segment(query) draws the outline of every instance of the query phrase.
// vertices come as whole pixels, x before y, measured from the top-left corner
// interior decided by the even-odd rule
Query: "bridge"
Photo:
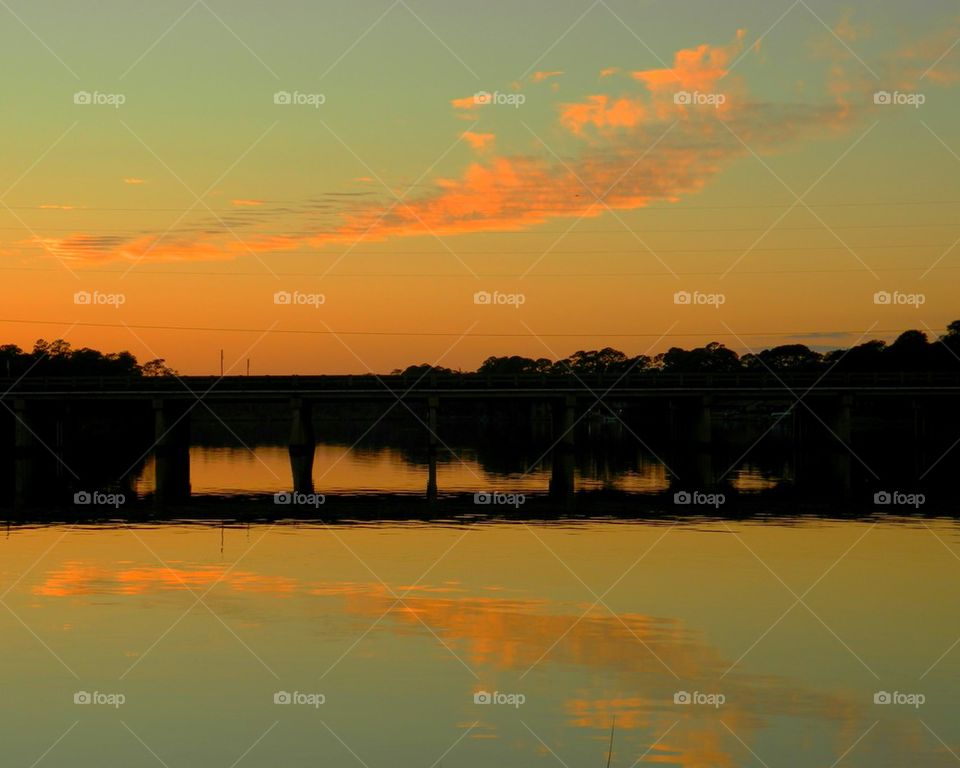
[[[53,420],[60,436],[63,411],[81,412],[97,401],[152,409],[157,502],[176,502],[189,497],[190,412],[200,403],[286,403],[290,414],[289,450],[293,491],[311,493],[315,449],[314,406],[368,402],[403,403],[422,425],[429,458],[427,498],[437,498],[436,458],[440,442],[436,429],[445,400],[488,402],[494,410],[507,401],[525,401],[547,413],[553,424],[551,492],[565,497],[573,492],[573,455],[575,427],[591,406],[607,411],[607,403],[661,402],[672,418],[682,423],[676,437],[691,454],[701,454],[712,445],[715,409],[756,402],[781,403],[787,411],[799,401],[816,404],[816,418],[842,442],[850,443],[857,404],[876,401],[909,403],[922,421],[927,410],[958,401],[960,373],[946,372],[762,372],[682,373],[644,372],[589,374],[467,374],[298,376],[40,377],[0,380],[0,402],[13,416],[16,499],[27,500],[36,481],[34,469],[38,455],[52,449],[38,437],[37,420]],[[712,472],[706,458],[698,474],[702,484],[709,484]]]
[[[240,376],[91,377],[34,377],[0,380],[0,399],[15,398],[80,400],[106,398],[143,399],[160,397],[193,399],[196,393],[206,399],[242,401],[280,401],[292,397],[359,400],[432,397],[469,398],[539,398],[568,395],[588,396],[609,391],[618,398],[628,398],[670,395],[738,394],[744,396],[780,395],[789,390],[822,394],[860,394],[906,396],[949,395],[960,391],[960,373],[940,371],[922,372],[840,373],[759,371],[723,373],[679,373],[645,372],[589,374],[482,374],[478,373],[409,375]]]

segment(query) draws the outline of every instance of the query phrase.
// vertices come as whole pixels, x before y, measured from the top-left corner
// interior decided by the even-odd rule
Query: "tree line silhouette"
[[[392,371],[394,375],[413,376],[426,374],[455,375],[462,373],[503,374],[588,374],[661,371],[669,373],[763,371],[785,372],[834,370],[844,372],[922,371],[955,370],[960,366],[960,319],[949,324],[945,333],[932,342],[924,331],[907,330],[889,344],[882,340],[871,340],[855,346],[820,353],[802,344],[786,344],[743,355],[716,341],[691,349],[675,347],[654,356],[642,355],[632,357],[611,347],[595,350],[580,350],[561,360],[516,356],[490,356],[474,371],[465,372],[427,364],[414,365]],[[51,341],[39,339],[30,353],[13,344],[0,346],[0,375],[15,378],[31,376],[98,376],[139,377],[174,376],[178,373],[168,366],[162,357],[141,364],[130,351],[104,353],[87,347],[75,349],[62,338]]]
[[[0,375],[15,378],[30,376],[93,376],[144,377],[168,375],[176,375],[176,371],[166,366],[164,359],[156,359],[140,364],[131,352],[105,353],[88,348],[73,349],[70,343],[62,339],[50,341],[41,339],[36,342],[32,351],[26,352],[16,345],[10,344],[0,346]]]
[[[960,319],[947,325],[947,332],[932,342],[924,331],[907,330],[889,344],[882,340],[873,340],[848,348],[842,348],[822,353],[801,344],[786,344],[743,355],[715,341],[694,349],[672,348],[655,356],[642,355],[631,357],[610,346],[599,350],[581,350],[561,360],[515,356],[490,356],[475,372],[486,374],[585,374],[663,371],[668,373],[762,371],[771,370],[777,372],[834,370],[842,372],[924,371],[954,370],[960,367]],[[417,375],[425,373],[454,374],[459,373],[448,368],[420,364],[392,372],[403,375]]]

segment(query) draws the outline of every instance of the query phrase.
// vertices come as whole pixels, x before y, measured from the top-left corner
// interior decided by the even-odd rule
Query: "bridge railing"
[[[636,389],[791,389],[795,390],[841,388],[845,389],[960,388],[960,373],[945,371],[913,372],[851,372],[823,374],[817,371],[774,374],[763,372],[628,373],[570,374],[468,374],[388,375],[267,376],[103,377],[93,376],[65,377],[25,377],[21,379],[0,379],[0,394],[60,392],[108,392],[147,395],[191,391],[199,395],[208,392],[301,392],[390,390],[398,393],[407,391],[518,390],[596,391]]]

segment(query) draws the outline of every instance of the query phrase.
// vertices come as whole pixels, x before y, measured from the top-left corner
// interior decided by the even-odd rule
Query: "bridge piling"
[[[33,432],[29,425],[29,415],[27,401],[22,399],[15,399],[14,404],[14,417],[15,475],[14,502],[16,507],[22,507],[27,505],[33,497],[37,488],[37,442]]]
[[[854,399],[852,395],[840,395],[835,414],[833,428],[837,436],[848,446],[852,440],[853,428],[853,411]]]
[[[428,467],[427,500],[431,503],[436,502],[438,495],[437,470],[437,459],[439,439],[437,434],[439,405],[439,397],[428,397],[427,407],[428,455]]]
[[[700,398],[695,414],[694,429],[694,434],[696,442],[702,447],[709,447],[712,441],[712,414],[713,398],[708,395]]]
[[[552,404],[555,442],[552,452],[552,464],[549,491],[550,495],[569,504],[572,500],[575,489],[575,457],[574,453],[575,441],[576,407],[576,397],[569,395],[561,400],[555,400]]]
[[[926,447],[927,443],[927,409],[925,403],[914,397],[912,404],[913,414],[914,462],[914,479],[919,480],[925,471],[928,464]]]
[[[290,439],[288,448],[289,452],[294,493],[313,494],[313,468],[316,446],[312,417],[312,406],[310,402],[301,398],[292,398],[291,403],[291,410],[292,414]]]
[[[153,399],[155,434],[155,500],[161,506],[185,502],[189,499],[191,491],[190,480],[190,409],[179,401],[159,399]]]

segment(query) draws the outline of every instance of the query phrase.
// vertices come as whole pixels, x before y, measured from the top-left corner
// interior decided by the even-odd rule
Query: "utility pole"
[[[224,352],[222,348],[220,351],[220,376],[223,377],[224,373]]]

